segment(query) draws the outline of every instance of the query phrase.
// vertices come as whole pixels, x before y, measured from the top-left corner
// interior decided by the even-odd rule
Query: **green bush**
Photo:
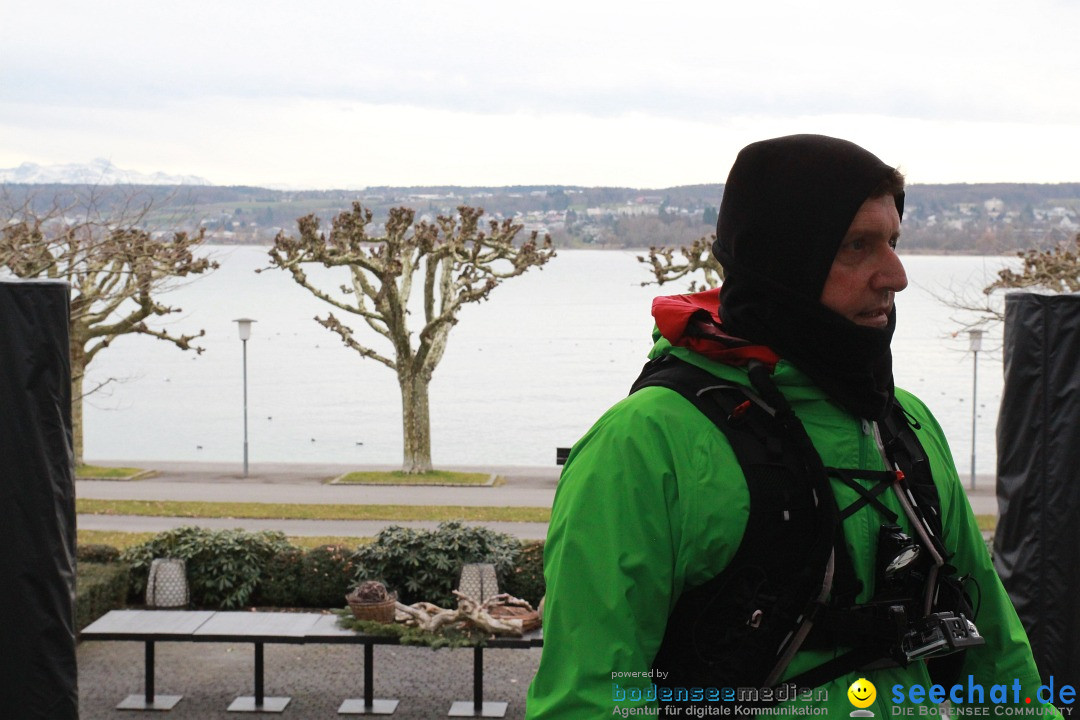
[[[304,553],[300,548],[290,546],[277,553],[265,563],[256,595],[255,603],[259,605],[278,607],[297,607],[302,605],[301,594],[301,571]]]
[[[282,532],[260,532],[250,533],[240,530],[214,531],[196,527],[183,527],[160,533],[145,543],[128,549],[120,557],[131,566],[131,594],[140,600],[144,594],[150,566],[154,558],[179,558],[185,560],[191,599],[193,605],[212,608],[236,608],[248,603],[259,583],[265,566],[274,556],[290,547]]]
[[[76,555],[78,562],[101,563],[112,563],[117,561],[120,556],[120,550],[110,545],[104,544],[94,544],[77,544]]]
[[[129,570],[126,565],[119,563],[105,563],[79,562],[77,570],[77,578],[75,602],[75,621],[77,630],[81,630],[95,620],[110,610],[123,607],[127,595],[129,580]]]
[[[299,587],[302,604],[307,607],[343,607],[346,603],[344,598],[352,586],[352,579],[355,569],[352,549],[342,545],[323,545],[309,550],[304,554],[300,573],[301,579]]]
[[[544,540],[523,542],[514,562],[514,566],[508,574],[502,587],[504,591],[514,596],[528,601],[535,608],[545,593],[544,564],[543,560],[544,548]]]
[[[451,591],[457,587],[462,565],[470,563],[494,563],[501,588],[513,566],[514,558],[521,546],[521,542],[509,535],[481,527],[468,527],[457,521],[441,523],[435,531],[409,529],[398,526],[386,527],[371,543],[360,548],[352,557],[357,565],[355,583],[371,579],[381,581],[398,594],[399,601],[408,604],[420,601],[432,602],[443,607],[456,607],[457,603]]]

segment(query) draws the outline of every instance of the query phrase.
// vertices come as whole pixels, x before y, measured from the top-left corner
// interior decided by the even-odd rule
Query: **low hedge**
[[[130,565],[132,571],[131,596],[139,600],[145,593],[150,566],[155,558],[179,558],[185,560],[192,604],[198,607],[235,609],[249,604],[257,589],[265,567],[273,557],[291,547],[281,532],[246,532],[242,530],[212,530],[196,527],[182,527],[160,533],[144,544],[128,548],[122,555],[122,560]]]
[[[456,601],[452,593],[457,586],[463,565],[473,563],[489,563],[494,565],[500,587],[504,587],[506,578],[514,567],[514,560],[521,547],[520,541],[509,535],[481,526],[467,526],[459,521],[440,523],[435,530],[420,530],[395,526],[387,527],[378,534],[374,541],[360,548],[353,557],[356,568],[356,584],[365,580],[379,580],[397,595],[400,602],[408,605],[422,600],[443,607],[456,607]]]
[[[79,562],[77,569],[77,577],[75,601],[75,629],[79,631],[110,610],[120,608],[124,606],[130,580],[130,572],[127,565],[120,563]]]
[[[282,533],[264,532],[254,533],[238,530],[214,531],[192,526],[159,533],[143,544],[133,546],[121,554],[112,546],[91,544],[78,546],[80,592],[106,592],[93,587],[105,576],[109,578],[104,609],[83,622],[80,628],[108,609],[122,605],[125,594],[131,603],[143,603],[149,566],[154,558],[173,557],[185,559],[193,606],[211,609],[228,609],[253,605],[272,607],[342,608],[345,594],[361,579],[382,579],[406,603],[422,600],[448,607],[457,605],[449,590],[456,587],[463,563],[490,562],[496,566],[500,589],[537,605],[544,592],[543,541],[524,542],[483,527],[448,521],[434,531],[420,531],[396,527],[386,528],[375,541],[356,550],[342,545],[325,545],[307,550],[288,544]],[[126,594],[115,589],[115,583],[127,583]],[[120,568],[120,572],[106,573],[108,567]],[[82,568],[89,573],[84,580]]]
[[[119,549],[111,545],[95,543],[78,544],[76,551],[76,556],[79,563],[113,563],[119,560],[121,554]]]
[[[507,574],[501,590],[521,599],[528,601],[534,608],[538,606],[540,599],[544,596],[546,588],[544,576],[544,540],[539,540],[524,542],[514,560],[513,567]]]
[[[303,556],[300,571],[299,598],[303,607],[342,607],[345,603],[345,596],[353,586],[352,577],[355,572],[355,563],[353,559],[353,550],[343,545],[324,545],[308,550]]]
[[[256,605],[270,607],[298,607],[304,551],[300,548],[292,546],[271,557],[264,567],[254,600]]]

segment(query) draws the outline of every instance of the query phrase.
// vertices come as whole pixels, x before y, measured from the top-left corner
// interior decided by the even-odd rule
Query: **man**
[[[893,387],[891,341],[895,323],[894,297],[908,282],[896,250],[904,201],[903,176],[870,153],[848,141],[800,134],[751,144],[739,154],[726,183],[714,250],[726,273],[718,292],[654,300],[655,349],[633,393],[606,413],[570,453],[555,500],[545,555],[545,649],[528,697],[528,718],[588,718],[646,712],[678,715],[731,714],[735,706],[811,705],[833,715],[894,716],[896,704],[915,715],[940,702],[1010,705],[1056,713],[1036,695],[1040,680],[1023,630],[992,566],[939,426],[920,400]]]

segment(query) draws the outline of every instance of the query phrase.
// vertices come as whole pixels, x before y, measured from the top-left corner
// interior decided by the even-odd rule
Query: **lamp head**
[[[985,331],[980,329],[973,329],[968,331],[969,337],[969,349],[973,352],[977,352],[981,350],[982,340]]]
[[[256,320],[248,318],[241,318],[233,320],[238,324],[239,338],[245,342],[251,337],[251,329],[252,323],[256,322]]]

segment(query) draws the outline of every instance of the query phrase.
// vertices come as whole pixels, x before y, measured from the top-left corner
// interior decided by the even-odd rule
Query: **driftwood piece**
[[[444,609],[428,602],[419,602],[412,605],[396,604],[396,619],[430,632],[437,632],[445,626],[456,623],[466,623],[495,635],[507,635],[519,637],[523,634],[523,620],[514,618],[503,619],[494,617],[489,612],[497,605],[509,605],[526,608],[531,611],[532,607],[528,602],[511,596],[505,593],[493,596],[481,603],[455,589],[454,594],[458,599],[458,607],[454,609]]]

